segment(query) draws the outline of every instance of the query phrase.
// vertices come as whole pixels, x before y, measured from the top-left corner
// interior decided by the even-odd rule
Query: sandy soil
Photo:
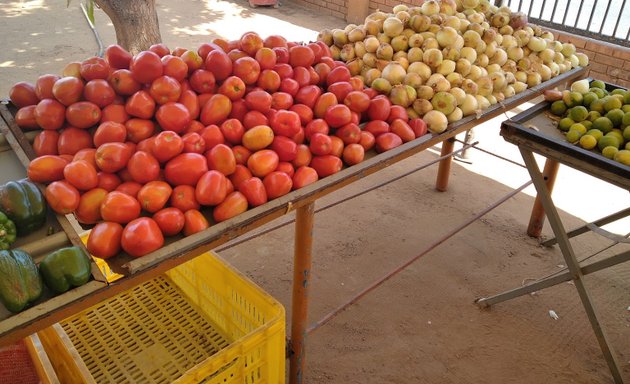
[[[557,247],[545,248],[524,233],[535,193],[530,186],[429,252],[419,260],[312,333],[308,343],[305,383],[611,383],[611,378],[574,287],[569,282],[498,305],[489,310],[479,310],[473,303],[474,298],[490,295],[560,270],[565,264]],[[449,191],[441,194],[433,189],[437,166],[430,167],[316,215],[310,319],[315,322],[387,272],[424,251],[455,228],[530,179],[525,169],[478,151],[469,152],[472,163],[454,162]],[[65,63],[93,55],[98,47],[75,0],[66,9],[64,1],[5,1],[0,9],[0,33],[4,42],[0,55],[0,95],[5,98],[12,83],[19,80],[34,81],[39,74],[60,72]],[[343,20],[318,15],[288,3],[279,9],[267,8],[249,9],[244,1],[186,1],[157,0],[163,41],[170,47],[194,47],[217,36],[235,38],[252,29],[264,36],[277,32],[296,40],[312,40],[319,29],[344,26]],[[220,253],[283,303],[290,315],[291,295],[293,226],[288,225]],[[626,380],[630,380],[630,265],[625,264],[588,276],[586,280],[602,322],[611,339]],[[572,228],[630,205],[628,193],[562,166],[554,194],[566,227]],[[440,148],[419,154],[317,201],[317,209],[437,158]],[[477,128],[480,147],[521,163],[519,152],[497,135],[502,117]],[[573,245],[580,259],[610,245],[610,241],[588,233],[575,239]],[[97,11],[97,29],[105,45],[115,42],[114,31],[103,12]],[[619,233],[628,233],[629,220],[608,228]],[[619,246],[603,252],[598,258],[625,249]],[[292,220],[291,214],[271,224]],[[556,321],[550,317],[551,309],[560,317]],[[543,235],[553,235],[546,224]]]

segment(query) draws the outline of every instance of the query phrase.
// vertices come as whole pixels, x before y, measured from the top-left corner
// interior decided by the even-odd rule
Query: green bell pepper
[[[91,265],[90,258],[82,248],[74,246],[70,247],[62,248],[47,255],[39,264],[40,272],[46,285],[52,290],[57,293],[62,293],[67,291],[73,287],[77,287],[87,283],[90,279],[91,275]]]
[[[43,287],[41,276],[38,272],[37,267],[28,253],[18,249],[12,250],[0,250],[0,300],[8,310],[15,313],[19,312],[38,299],[41,295]]]
[[[45,199],[38,187],[32,182],[27,179],[23,179],[18,181],[10,181],[0,186],[0,208],[15,225],[17,230],[17,235],[24,236],[29,234],[40,228],[46,223],[47,215],[47,207]]]
[[[16,241],[16,227],[14,223],[4,213],[0,211],[0,250],[6,250],[10,249],[11,244]]]

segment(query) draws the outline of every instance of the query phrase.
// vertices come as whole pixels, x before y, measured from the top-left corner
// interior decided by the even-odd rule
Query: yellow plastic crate
[[[99,304],[40,332],[40,336],[62,383],[222,383],[273,384],[285,382],[285,313],[282,305],[249,280],[213,254],[206,253],[158,277]]]

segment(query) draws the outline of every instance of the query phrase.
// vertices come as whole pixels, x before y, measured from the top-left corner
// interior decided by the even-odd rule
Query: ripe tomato
[[[179,81],[169,76],[161,76],[152,82],[149,91],[150,94],[156,102],[159,106],[168,102],[177,102],[181,96],[182,90]]]
[[[227,96],[220,94],[213,94],[204,105],[203,103],[200,116],[200,120],[204,125],[219,124],[223,122],[230,114],[232,107],[232,102]]]
[[[241,145],[237,145],[233,147],[232,146],[232,151],[234,154],[236,162],[236,164],[246,165],[247,160],[251,155],[252,151],[245,147]]]
[[[82,160],[74,161],[66,165],[63,171],[64,176],[67,182],[68,182],[76,188],[84,191],[96,188],[98,184],[98,178],[96,169],[89,162]]]
[[[261,90],[259,91],[253,91],[248,93],[245,97],[245,101],[246,105],[250,110],[254,110],[258,111],[262,113],[267,113],[271,108],[272,100],[272,96],[266,91]]]
[[[124,143],[105,143],[98,147],[95,153],[95,159],[99,169],[105,172],[114,173],[125,168],[132,154],[131,148]]]
[[[256,126],[263,125],[268,125],[269,123],[268,118],[262,113],[258,111],[248,111],[243,118],[243,124],[246,130],[246,131]]]
[[[200,205],[197,201],[195,197],[195,187],[190,185],[179,185],[174,188],[170,200],[170,205],[184,212],[190,209],[199,209]]]
[[[118,254],[121,248],[121,243],[123,228],[119,223],[111,222],[100,222],[90,232],[87,244],[87,249],[91,255],[104,259],[107,259]]]
[[[317,86],[313,85],[307,85],[300,88],[300,89],[295,96],[294,99],[296,103],[303,104],[312,109],[314,108],[316,101],[322,93],[321,89]]]
[[[315,169],[319,177],[322,178],[331,175],[340,171],[343,165],[342,161],[339,157],[331,155],[326,155],[324,156],[315,156],[312,160],[310,166]]]
[[[395,119],[390,123],[390,128],[391,132],[397,135],[401,138],[403,142],[407,142],[411,141],[415,139],[415,134],[407,122],[407,120],[399,119]]]
[[[184,227],[185,222],[185,218],[184,214],[180,209],[173,207],[169,207],[160,210],[153,215],[153,220],[155,220],[164,236],[173,236],[181,232]]]
[[[274,134],[282,136],[291,137],[297,134],[301,128],[301,121],[299,116],[295,111],[278,110],[270,121],[270,124],[273,129]]]
[[[386,121],[389,116],[391,108],[391,103],[387,96],[383,95],[379,95],[370,101],[370,105],[367,111],[367,114],[370,120],[379,120]]]
[[[229,143],[233,144],[237,144],[241,143],[243,135],[245,132],[243,125],[239,120],[233,118],[224,121],[221,125],[220,128],[225,138]]]
[[[381,135],[382,134],[390,132],[390,127],[388,123],[384,121],[380,120],[372,120],[367,123],[364,127],[364,132],[368,132],[372,134],[375,138]]]
[[[184,147],[184,143],[181,137],[176,132],[170,131],[163,131],[154,137],[152,151],[154,156],[159,162],[163,163],[182,153]]]
[[[56,99],[64,105],[68,106],[76,102],[80,101],[83,94],[84,88],[84,84],[82,80],[71,76],[61,78],[55,82],[52,88],[52,93],[55,99]]]
[[[94,103],[87,101],[79,101],[69,106],[65,112],[65,117],[68,123],[74,127],[84,129],[92,127],[100,121],[101,117],[101,109]]]
[[[165,180],[174,186],[185,184],[188,185],[195,186],[200,177],[206,172],[208,171],[208,164],[206,158],[202,155],[194,153],[183,153],[168,161],[164,168],[164,174]]]
[[[314,133],[310,139],[309,149],[313,155],[327,155],[331,153],[332,147],[331,137],[327,135],[319,133]]]
[[[277,172],[281,172],[285,173],[290,177],[292,178],[294,174],[295,170],[293,164],[289,162],[279,162],[278,166],[276,169]]]
[[[350,144],[344,149],[343,154],[343,159],[346,164],[350,165],[354,165],[359,163],[363,161],[365,152],[364,147],[359,144]]]
[[[274,171],[265,176],[263,180],[263,184],[266,191],[267,196],[269,200],[282,196],[290,192],[292,188],[293,184],[291,177],[287,174],[283,172]]]
[[[155,123],[151,120],[133,118],[128,120],[124,123],[127,133],[127,139],[134,143],[138,143],[152,136],[155,130]]]
[[[244,134],[242,138],[242,143],[244,147],[251,151],[255,151],[266,148],[273,142],[274,138],[274,132],[269,126],[265,125],[259,125],[247,130]]]
[[[361,130],[358,125],[353,123],[344,125],[336,130],[335,135],[343,140],[344,144],[348,145],[349,144],[354,144],[359,142],[361,138]]]
[[[420,118],[414,118],[409,121],[410,126],[413,131],[416,138],[422,136],[427,133],[428,129],[427,128],[426,122]]]
[[[195,191],[195,198],[197,202],[203,205],[214,206],[220,204],[225,198],[227,194],[227,179],[223,174],[215,170],[210,170],[202,175],[197,183]]]
[[[375,145],[376,147],[376,151],[380,153],[394,148],[398,146],[402,145],[403,141],[399,136],[393,133],[389,132],[380,135],[376,137],[376,141]]]
[[[59,136],[59,132],[52,130],[44,130],[37,134],[34,140],[33,147],[34,151],[37,156],[50,155],[57,155],[58,151],[57,144]]]
[[[94,144],[97,148],[101,145],[105,143],[112,142],[117,142],[124,143],[127,138],[127,131],[125,125],[110,121],[106,121],[108,122],[101,123],[95,132],[93,138]]]
[[[304,134],[306,139],[310,140],[312,135],[315,133],[320,133],[326,135],[328,135],[330,131],[329,127],[325,120],[321,119],[314,119],[309,122],[306,126],[304,130]]]
[[[301,125],[306,126],[309,122],[313,120],[313,113],[312,109],[307,106],[303,104],[294,104],[289,110],[294,112],[298,114],[300,118],[301,122]]]
[[[302,166],[297,168],[294,175],[292,179],[293,183],[293,189],[295,190],[318,181],[319,177],[317,171],[310,167],[306,166]]]
[[[125,193],[118,191],[112,191],[107,194],[100,207],[101,218],[106,221],[111,221],[123,224],[127,223],[139,217],[141,211],[141,207],[137,199]]]
[[[272,172],[276,170],[279,162],[279,158],[277,153],[271,150],[261,150],[252,154],[249,158],[247,164],[248,167],[254,176],[261,177],[261,178]]]
[[[221,130],[217,125],[209,125],[203,129],[200,133],[205,142],[206,150],[210,150],[215,146],[219,144],[225,144],[225,139]]]
[[[44,194],[47,202],[50,208],[57,213],[62,214],[68,214],[74,211],[78,207],[80,199],[80,193],[76,188],[66,181],[54,181],[47,186]]]
[[[184,61],[180,57],[172,55],[164,55],[161,59],[163,66],[163,74],[172,77],[178,81],[182,81],[187,77],[188,73],[188,67]]]
[[[203,214],[197,210],[193,209],[184,212],[184,225],[183,232],[184,236],[189,236],[198,232],[200,232],[208,228],[209,224],[207,220]]]
[[[296,152],[296,156],[292,163],[296,169],[302,166],[308,166],[310,163],[312,158],[312,154],[308,146],[304,144],[298,144]]]
[[[109,192],[113,191],[120,185],[122,181],[116,174],[104,172],[99,172],[97,173],[99,181],[98,188],[102,188]]]
[[[190,118],[194,120],[198,118],[200,113],[200,105],[197,96],[194,91],[190,90],[182,91],[181,97],[177,101],[183,105],[187,108],[189,112]]]
[[[365,131],[361,131],[361,135],[359,144],[363,147],[365,151],[367,151],[373,148],[375,144],[375,138],[373,134],[369,132]]]
[[[229,179],[234,187],[234,188],[238,189],[241,182],[245,181],[253,176],[251,172],[246,166],[237,163],[236,168],[234,173],[230,175]]]
[[[163,67],[160,56],[153,52],[149,51],[142,51],[132,58],[130,65],[130,70],[134,79],[142,84],[149,84],[159,77],[163,75]]]
[[[35,84],[35,93],[37,97],[41,100],[46,99],[53,99],[54,97],[52,90],[56,81],[57,81],[61,78],[59,76],[51,74],[40,75]]]
[[[109,75],[107,79],[110,86],[114,89],[116,93],[120,95],[127,96],[131,95],[142,89],[142,85],[134,79],[130,71],[126,69],[120,69],[113,72]]]
[[[80,197],[79,204],[75,211],[75,216],[80,223],[87,224],[94,224],[101,220],[100,206],[108,193],[105,189],[99,188],[95,188],[86,192]]]
[[[21,108],[16,112],[15,119],[17,125],[24,130],[31,130],[38,129],[39,126],[36,120],[35,115],[36,105],[30,105]]]
[[[196,92],[200,94],[205,93],[214,93],[216,86],[216,80],[214,74],[210,71],[203,69],[198,69],[193,72],[189,78],[189,82],[192,89]]]
[[[39,98],[36,94],[34,85],[30,83],[26,82],[18,82],[10,89],[9,95],[11,102],[19,108],[31,105],[35,105],[39,102]]]
[[[168,102],[157,109],[155,116],[161,128],[165,131],[173,131],[179,133],[183,132],[192,120],[188,109],[182,104],[174,102]]]
[[[231,148],[224,144],[218,144],[208,151],[206,152],[206,156],[208,168],[212,170],[216,170],[227,176],[231,174],[235,171],[236,164],[236,160],[232,151]]]
[[[100,79],[96,79],[90,81],[85,84],[83,95],[86,100],[91,102],[102,108],[110,104],[114,101],[116,94],[113,88],[109,84],[106,80]]]
[[[102,109],[101,114],[101,118],[100,122],[102,123],[108,121],[117,122],[115,123],[125,124],[126,121],[129,120],[129,116],[126,111],[124,105],[116,104],[111,104]]]
[[[126,194],[132,197],[136,198],[139,191],[142,187],[142,184],[139,183],[134,181],[124,181],[115,188],[115,191],[121,192]]]
[[[160,174],[160,165],[157,159],[150,153],[142,151],[137,151],[132,155],[127,164],[127,168],[133,180],[139,183],[144,184],[158,179]]]
[[[36,122],[42,129],[55,130],[61,128],[64,122],[64,117],[66,113],[66,107],[55,99],[42,99],[37,105],[34,110],[34,117]]]
[[[226,96],[233,101],[240,99],[245,95],[246,87],[243,81],[239,78],[235,76],[230,76],[223,81],[217,92]]]
[[[287,162],[293,161],[297,155],[297,144],[292,140],[287,137],[281,136],[276,136],[273,141],[271,145],[270,149],[274,151],[278,154],[279,160]]]
[[[150,181],[143,186],[139,191],[137,195],[137,199],[144,210],[152,213],[157,212],[165,206],[171,196],[172,190],[171,186],[167,183],[163,181]]]
[[[205,68],[213,73],[217,81],[222,81],[228,78],[232,72],[233,66],[232,60],[228,56],[223,50],[218,50],[216,49],[210,52],[209,52],[205,59]]]
[[[325,114],[324,119],[330,127],[337,128],[350,123],[352,119],[351,110],[344,104],[336,104],[338,105],[333,105],[327,108]]]
[[[182,138],[183,144],[184,142],[184,146],[183,153],[197,153],[202,154],[205,150],[205,142],[201,136],[197,133],[192,132],[190,133],[186,133]]]
[[[80,74],[82,78],[88,81],[95,79],[106,79],[109,74],[110,70],[110,66],[103,58],[97,57],[91,57],[81,62],[80,69]]]
[[[234,61],[233,66],[233,75],[237,76],[243,80],[246,85],[250,85],[255,84],[259,76],[260,72],[260,65],[254,58],[245,56],[247,57],[241,57]]]
[[[245,196],[240,192],[234,191],[227,196],[223,202],[214,208],[213,213],[213,217],[216,222],[221,222],[229,219],[233,217],[246,211],[248,207],[248,202]]]
[[[341,158],[343,152],[344,146],[343,140],[336,136],[331,136],[331,150],[330,155],[332,155]]]
[[[45,155],[34,159],[29,164],[27,170],[28,178],[35,182],[46,183],[64,179],[63,171],[68,162],[64,159],[58,156],[50,155]]]
[[[59,135],[57,145],[59,154],[64,154],[73,155],[83,149],[93,148],[92,138],[88,131],[71,127],[63,129]]]
[[[83,160],[89,163],[90,163],[96,170],[97,166],[95,159],[95,154],[96,150],[93,148],[86,148],[78,151],[74,156],[72,161],[76,161]]]
[[[164,243],[164,237],[158,225],[153,219],[146,217],[140,217],[129,222],[124,228],[121,239],[121,245],[123,250],[133,257],[141,257],[160,248]]]
[[[238,189],[246,198],[250,206],[255,207],[263,204],[268,201],[267,193],[265,188],[261,179],[257,177],[252,177],[248,179],[243,181],[239,185]]]
[[[107,47],[105,51],[105,58],[108,63],[110,67],[118,69],[121,68],[128,68],[132,57],[131,53],[127,51],[119,45],[114,44]]]
[[[315,118],[324,118],[325,115],[328,108],[338,104],[338,101],[334,93],[326,92],[319,96],[314,106],[313,111]]]
[[[151,96],[148,92],[144,90],[140,90],[129,97],[126,102],[125,107],[127,113],[132,116],[144,119],[150,119],[153,117],[156,106],[155,100]]]

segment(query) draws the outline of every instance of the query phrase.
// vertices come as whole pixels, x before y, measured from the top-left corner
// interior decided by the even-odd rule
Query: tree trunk
[[[147,50],[152,45],[161,42],[161,38],[157,14],[155,7],[155,0],[95,0],[95,3],[108,15],[112,22],[116,31],[117,43],[134,55],[143,50]]]

